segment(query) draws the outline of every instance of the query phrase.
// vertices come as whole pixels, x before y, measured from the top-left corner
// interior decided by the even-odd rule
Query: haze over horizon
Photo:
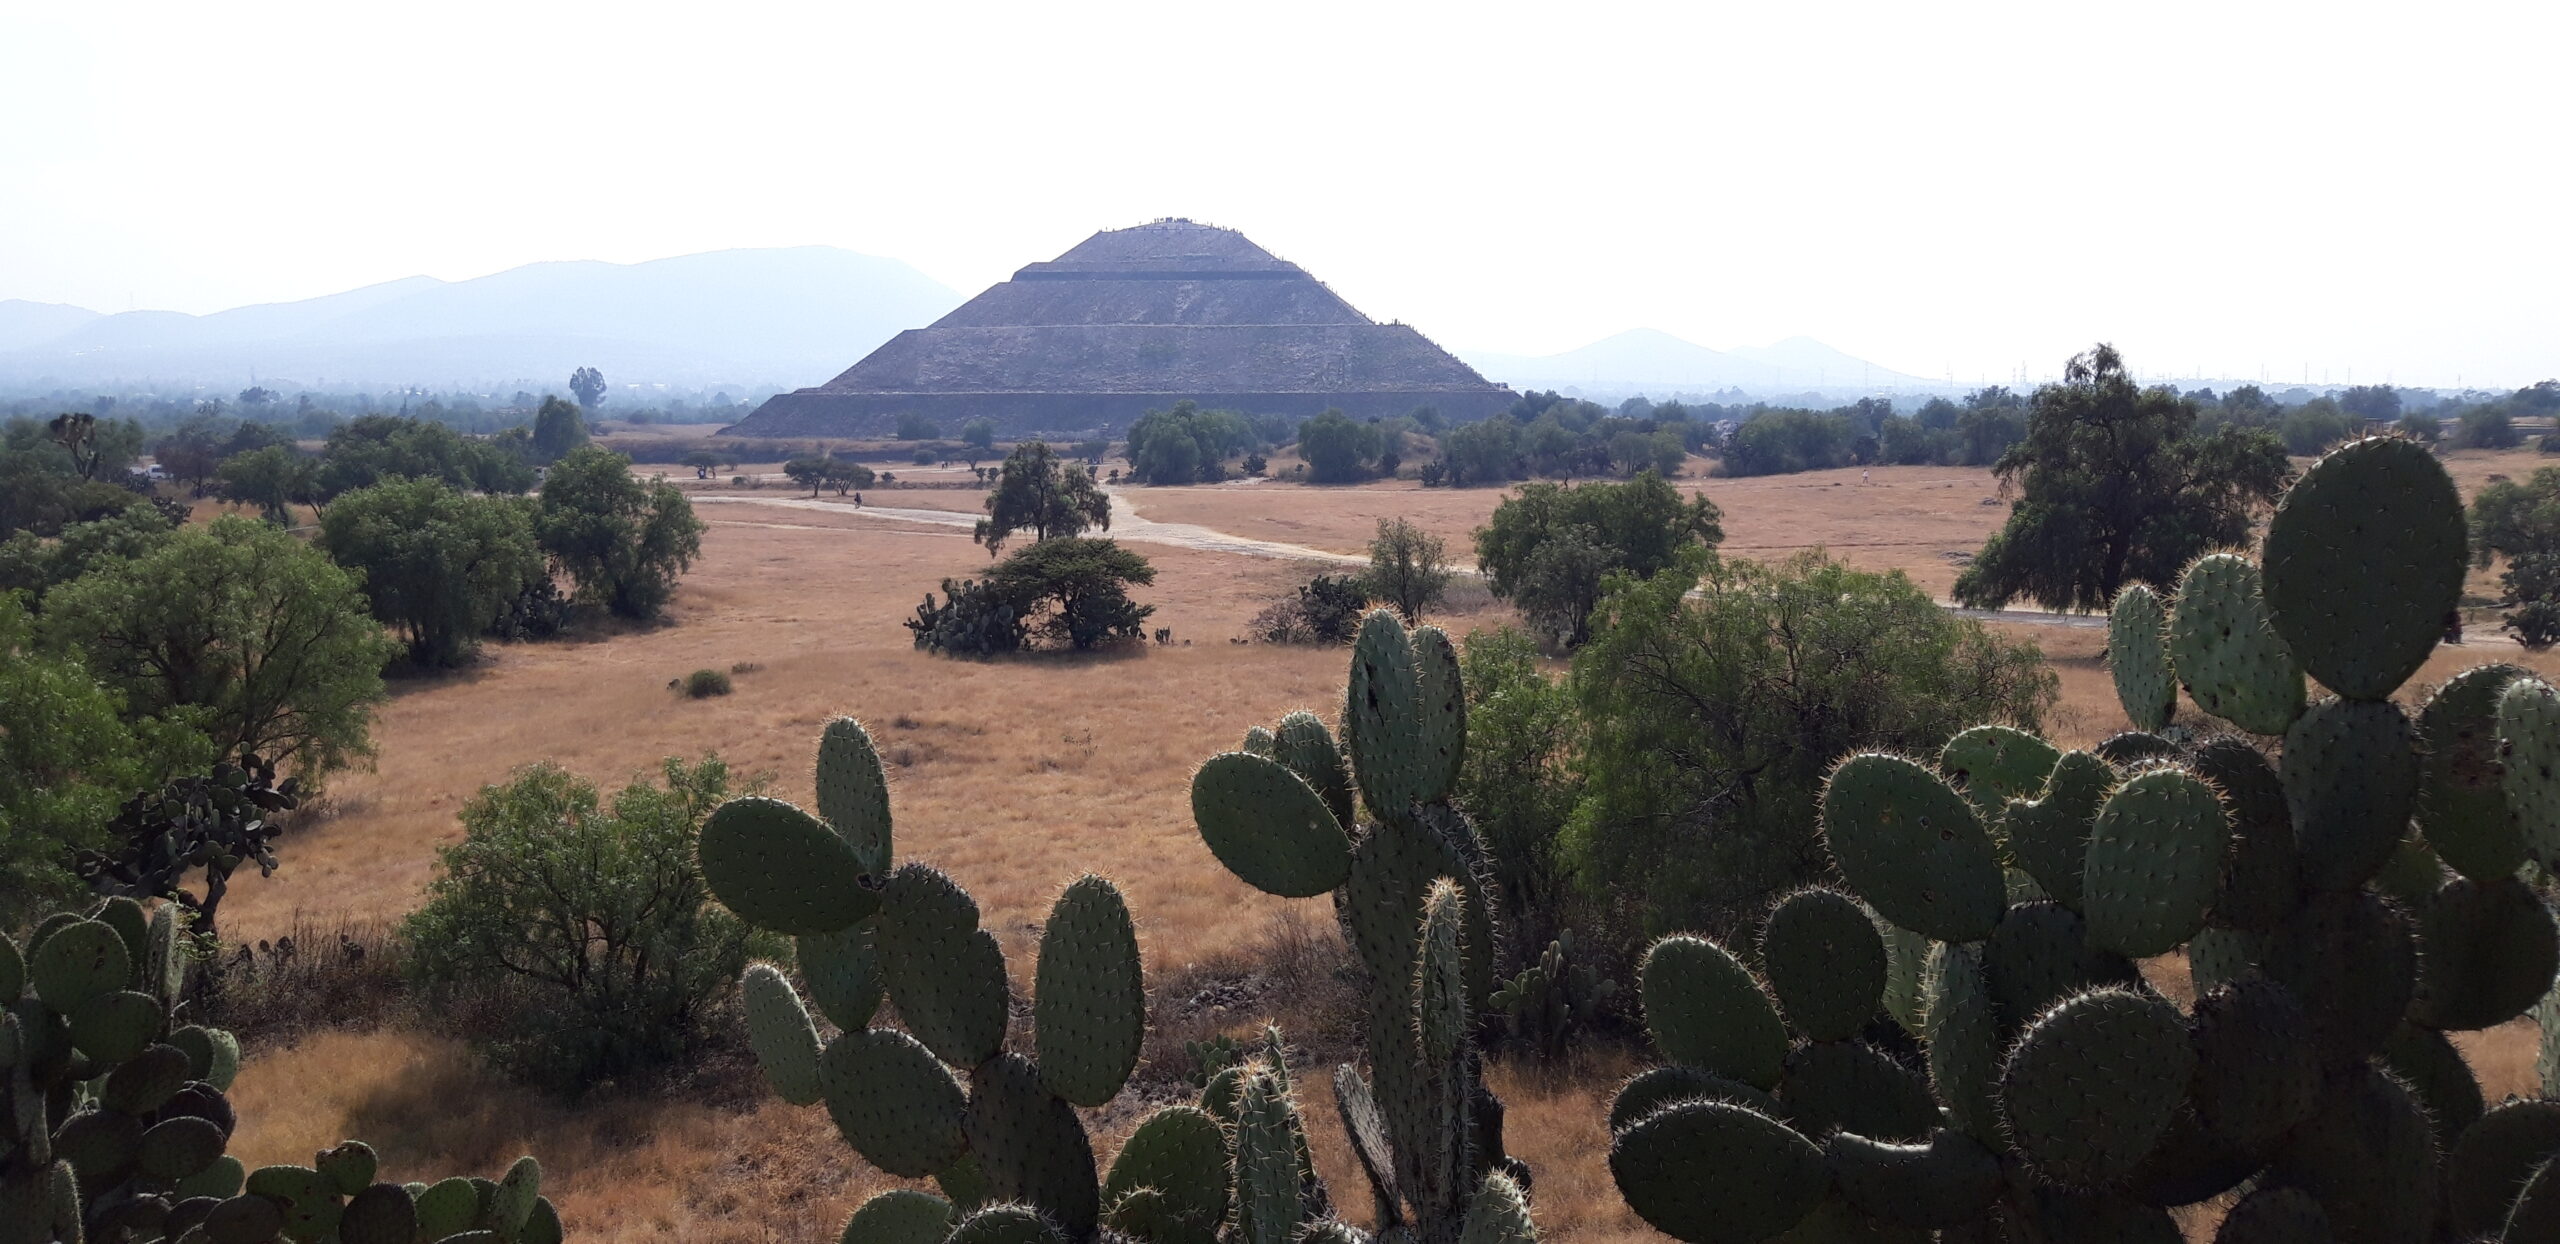
[[[821,244],[904,260],[964,295],[1100,230],[1174,214],[1233,227],[1322,276],[1362,310],[1478,352],[1553,355],[1640,325],[1719,348],[1806,336],[1891,369],[1966,383],[2048,375],[2090,341],[2112,340],[2142,373],[2513,387],[2560,371],[2546,292],[2560,276],[2560,247],[2543,217],[2560,177],[2546,157],[2552,113],[2537,56],[2560,31],[2552,9],[2451,3],[2415,25],[2378,6],[2164,4],[2136,24],[2038,5],[1808,5],[1711,12],[1594,5],[1565,21],[1543,10],[1302,5],[1281,16],[1169,6],[866,11],[820,8],[659,15],[620,7],[463,5],[433,23],[319,4],[123,9],[0,2],[0,134],[0,298],[195,312],[305,298],[418,274],[459,281],[542,260],[636,261],[725,248]]]

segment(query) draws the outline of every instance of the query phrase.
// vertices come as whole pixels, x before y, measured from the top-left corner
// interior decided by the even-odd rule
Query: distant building
[[[1280,260],[1233,230],[1169,219],[1097,234],[1050,262],[1030,264],[926,328],[906,330],[825,385],[774,396],[727,432],[735,435],[858,438],[887,436],[901,413],[922,414],[955,432],[966,419],[989,417],[1003,435],[1082,433],[1123,427],[1143,413],[1188,398],[1207,408],[1308,417],[1334,407],[1356,417],[1387,417],[1429,405],[1456,422],[1504,411],[1515,397],[1406,325],[1371,321],[1299,266]]]

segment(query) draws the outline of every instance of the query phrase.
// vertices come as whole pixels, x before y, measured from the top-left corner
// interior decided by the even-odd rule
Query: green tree
[[[896,438],[900,440],[929,440],[940,436],[940,425],[930,417],[919,413],[907,412],[897,416],[895,422]]]
[[[783,953],[779,940],[753,930],[712,900],[695,864],[695,844],[702,820],[730,794],[728,767],[715,756],[696,765],[664,761],[663,787],[634,782],[605,805],[594,786],[549,763],[520,772],[506,784],[485,787],[461,812],[464,839],[440,851],[441,865],[424,906],[402,926],[410,969],[432,997],[447,1005],[495,998],[501,1019],[484,1052],[520,1079],[566,1093],[684,1058],[714,1034],[707,1015],[729,992],[750,958]]]
[[[2340,402],[2322,396],[2286,409],[2278,426],[2278,432],[2288,452],[2298,456],[2315,456],[2356,433],[2358,420],[2342,409]]]
[[[2513,416],[2505,404],[2495,402],[2469,408],[2460,413],[2456,441],[2461,448],[2498,449],[2512,448],[2522,443],[2523,435],[2515,427]]]
[[[1404,519],[1380,519],[1369,547],[1371,565],[1364,580],[1371,594],[1395,607],[1409,625],[1416,621],[1421,611],[1438,603],[1444,596],[1452,573],[1447,564],[1445,541]]]
[[[1901,573],[1862,573],[1811,552],[1772,566],[1697,552],[1650,581],[1618,577],[1570,676],[1584,734],[1584,793],[1566,837],[1567,859],[1591,894],[1631,900],[1651,930],[1698,929],[1729,936],[1759,917],[1774,894],[1822,879],[1827,868],[1817,829],[1821,782],[1837,757],[1859,749],[1886,748],[1929,756],[1957,731],[1988,720],[2035,730],[2057,699],[2056,678],[2033,645],[2002,640],[1978,623],[1947,614]]]
[[[580,406],[546,395],[536,413],[532,429],[532,446],[538,462],[548,465],[589,442],[589,431],[581,414]],[[594,404],[582,391],[579,402],[590,407]]]
[[[1154,608],[1132,602],[1126,588],[1153,584],[1156,571],[1141,556],[1106,538],[1059,537],[1037,541],[1006,558],[989,577],[995,589],[1038,634],[1076,650],[1143,638],[1143,622]]]
[[[1587,639],[1590,613],[1600,600],[1604,578],[1617,571],[1648,578],[1674,566],[1684,548],[1721,543],[1720,510],[1702,495],[1689,497],[1649,470],[1624,483],[1598,482],[1571,486],[1529,483],[1504,500],[1475,538],[1478,563],[1496,595],[1514,602],[1542,634],[1571,646]]]
[[[1515,477],[1518,456],[1517,439],[1518,425],[1507,416],[1499,415],[1451,429],[1444,439],[1444,454],[1451,487],[1501,485]]]
[[[93,480],[103,473],[112,477],[120,474],[142,452],[143,434],[140,424],[133,420],[100,419],[89,413],[64,413],[45,425],[50,439],[68,454],[74,472],[83,480]]]
[[[1216,478],[1219,466],[1202,444],[1195,403],[1185,399],[1168,410],[1149,411],[1132,424],[1126,437],[1131,471],[1140,481],[1154,485],[1186,484]]]
[[[1308,465],[1310,481],[1318,483],[1348,483],[1363,479],[1381,450],[1380,435],[1376,426],[1355,421],[1340,411],[1329,409],[1300,425],[1297,436],[1298,452]]]
[[[2349,416],[2368,423],[2387,424],[2401,418],[2403,403],[2399,391],[2389,385],[2365,385],[2349,387],[2337,396],[2337,405]]]
[[[1034,440],[1017,444],[998,470],[997,484],[984,503],[990,515],[976,524],[972,540],[986,547],[992,557],[1016,531],[1031,530],[1037,540],[1076,536],[1089,529],[1110,529],[1110,499],[1095,483],[1092,474],[1081,466],[1061,460],[1044,441]]]
[[[675,583],[698,555],[704,526],[679,488],[663,479],[644,481],[632,475],[628,458],[591,444],[573,451],[550,469],[543,483],[534,527],[541,548],[578,584],[578,596],[619,616],[645,620],[657,617],[672,597]]]
[[[1486,843],[1506,918],[1518,926],[1511,942],[1521,946],[1543,946],[1566,926],[1565,907],[1572,895],[1561,836],[1580,797],[1581,782],[1576,770],[1581,729],[1570,687],[1545,673],[1533,639],[1517,629],[1506,627],[1468,634],[1461,651],[1461,669],[1468,702],[1467,746],[1457,794]]]
[[[984,418],[976,418],[968,421],[963,425],[960,435],[962,444],[975,452],[969,456],[970,464],[975,467],[981,456],[993,456],[995,440],[995,426],[991,420]]]
[[[43,596],[54,587],[73,580],[107,559],[140,557],[158,546],[177,526],[155,506],[138,505],[93,521],[65,525],[57,538],[45,539],[23,530],[0,542],[0,592],[23,591],[31,605],[40,609]]]
[[[606,399],[606,383],[600,372],[592,367],[579,367],[573,373],[569,385],[580,407],[590,409],[597,407]]]
[[[262,518],[276,525],[290,525],[293,505],[317,505],[321,500],[320,463],[287,445],[272,445],[226,458],[216,471],[216,495],[228,502],[256,506]]]
[[[74,657],[36,645],[30,615],[11,594],[0,591],[0,929],[26,928],[43,907],[69,905],[86,892],[69,867],[74,850],[101,846],[120,803],[180,768],[210,763],[211,748],[201,735],[156,720],[124,721],[117,696],[100,685]]]
[[[788,460],[782,466],[782,473],[796,484],[809,486],[811,498],[816,497],[827,482],[833,468],[832,458],[820,456],[804,456]]]
[[[2105,608],[2127,582],[2172,583],[2187,562],[2204,551],[2245,543],[2255,516],[2274,501],[2290,476],[2283,445],[2262,430],[2229,425],[2195,436],[2196,407],[2168,389],[2139,389],[2111,345],[2071,359],[2063,383],[2041,387],[2033,397],[2027,435],[1993,466],[2005,491],[2016,494],[2005,527],[1993,535],[1955,584],[1955,599],[1972,608],[1998,608],[2023,595],[2055,610]]]
[[[455,488],[495,493],[519,493],[531,488],[535,477],[531,465],[502,441],[467,439],[444,424],[409,416],[367,415],[340,424],[330,431],[319,469],[318,488],[323,500],[394,477],[439,479]]]
[[[371,754],[369,731],[373,707],[384,695],[379,671],[396,649],[367,614],[358,577],[278,528],[237,516],[223,516],[205,527],[184,527],[141,557],[106,561],[48,594],[39,631],[56,650],[76,652],[104,685],[122,695],[127,719],[158,718],[186,724],[212,739],[218,758],[257,754],[315,778]]]
[[[534,538],[531,508],[523,499],[464,495],[440,481],[395,479],[339,497],[322,518],[319,545],[340,565],[359,571],[374,616],[403,637],[411,663],[424,669],[459,666],[477,647],[477,636],[492,625],[536,579],[549,574]]]

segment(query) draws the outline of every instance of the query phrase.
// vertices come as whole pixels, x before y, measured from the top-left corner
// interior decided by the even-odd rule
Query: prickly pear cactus
[[[317,1154],[311,1167],[273,1166],[250,1171],[225,1151],[237,1119],[226,1096],[240,1063],[240,1048],[228,1033],[183,1022],[188,955],[183,908],[165,900],[148,913],[131,897],[114,897],[82,916],[61,912],[39,924],[25,951],[0,938],[0,1243],[75,1244],[84,1241],[268,1244],[333,1240],[349,1244],[436,1244],[456,1238],[514,1244],[560,1244],[562,1227],[549,1201],[539,1195],[539,1167],[527,1157],[485,1196],[469,1180],[451,1180],[463,1197],[454,1211],[431,1217],[422,1186],[378,1182],[375,1154],[353,1140]]]
[[[1336,1099],[1377,1203],[1380,1227],[1419,1244],[1456,1244],[1463,1238],[1515,1238],[1529,1223],[1490,1182],[1501,1174],[1516,1193],[1526,1169],[1502,1152],[1500,1103],[1482,1082],[1472,1018],[1492,1012],[1541,1017],[1575,1006],[1563,948],[1507,983],[1496,978],[1498,916],[1483,843],[1450,798],[1465,754],[1466,704],[1454,647],[1436,627],[1408,631],[1390,610],[1368,614],[1354,644],[1338,749],[1310,713],[1284,718],[1269,756],[1240,751],[1211,758],[1196,772],[1191,792],[1195,821],[1213,854],[1247,884],[1289,898],[1331,893],[1348,941],[1369,973],[1367,1074],[1347,1065],[1336,1070]],[[1350,1228],[1328,1222],[1310,1228],[1309,1238],[1337,1238]],[[1354,818],[1353,795],[1369,819]]]
[[[2535,1014],[2545,1028],[2545,1094],[2560,1087],[2560,942],[2541,865],[2560,853],[2560,694],[2518,668],[2489,665],[2448,680],[2416,715],[2391,701],[2431,651],[2461,573],[2461,510],[2443,470],[2416,447],[2368,440],[2324,458],[2286,498],[2270,530],[2264,585],[2246,557],[2221,553],[2192,565],[2170,605],[2130,588],[2114,614],[2109,656],[2129,715],[2143,731],[2164,725],[2172,675],[2204,710],[2258,736],[2283,736],[2280,760],[2244,737],[2123,736],[2022,777],[2016,758],[2054,754],[1970,731],[1931,764],[1899,757],[1854,756],[1835,768],[1821,816],[1848,895],[1791,897],[1771,915],[1755,962],[1695,937],[1667,937],[1646,957],[1643,1002],[1657,1048],[1671,1063],[1630,1080],[1611,1111],[1613,1174],[1640,1217],[1683,1240],[2177,1241],[2174,1207],[2230,1201],[2218,1240],[2398,1244],[2560,1240],[2560,1100],[2515,1100],[2489,1107],[2451,1035]],[[2190,1006],[2153,986],[2179,957],[2196,993]],[[1847,917],[1862,904],[1883,950],[1866,945]],[[2305,703],[2301,670],[2335,695]]]
[[[734,799],[706,820],[699,849],[713,894],[752,924],[795,935],[797,966],[820,1015],[837,1031],[828,1037],[782,966],[751,964],[744,979],[748,1036],[771,1085],[786,1102],[823,1105],[849,1146],[890,1175],[936,1180],[943,1197],[906,1189],[877,1196],[854,1213],[843,1238],[897,1244],[1024,1241],[1086,1244],[1110,1233],[1155,1244],[1213,1244],[1235,1198],[1228,1133],[1208,1112],[1184,1105],[1159,1109],[1141,1121],[1105,1174],[1076,1110],[1113,1102],[1136,1068],[1146,1028],[1144,981],[1134,922],[1117,888],[1100,877],[1077,878],[1057,898],[1042,933],[1032,1001],[1032,1049],[1007,1049],[1012,994],[1003,955],[969,893],[934,868],[892,860],[889,792],[875,748],[860,724],[842,718],[825,727],[817,760],[819,816],[770,799]],[[1281,1113],[1291,1164],[1304,1145],[1283,1075],[1258,1062],[1261,1109]],[[871,1026],[883,997],[894,1004],[904,1029]],[[1236,1134],[1235,1169],[1267,1159]],[[1309,816],[1332,828],[1319,799]]]

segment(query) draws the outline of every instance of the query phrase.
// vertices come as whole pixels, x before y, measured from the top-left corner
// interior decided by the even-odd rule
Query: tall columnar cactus
[[[2461,581],[2461,509],[2443,470],[2415,445],[2369,439],[2322,459],[2288,495],[2268,530],[2265,571],[2234,553],[2195,562],[2170,601],[2130,588],[2113,611],[2110,656],[2126,712],[2145,731],[2165,725],[2175,685],[2244,732],[2283,738],[2280,762],[2237,734],[2177,745],[2155,735],[2121,736],[2097,752],[2056,753],[1986,727],[1951,742],[1936,764],[1880,754],[1843,759],[1824,792],[1823,831],[1847,891],[1792,895],[1770,917],[1754,963],[1696,937],[1665,938],[1644,961],[1644,1014],[1667,1065],[1630,1080],[1612,1110],[1614,1175],[1639,1215],[1683,1240],[2179,1240],[2169,1208],[2232,1196],[2217,1240],[2414,1244],[2560,1240],[2560,1100],[2487,1103],[2448,1034],[2493,1027],[2538,1008],[2546,1029],[2560,1029],[2560,929],[2528,873],[2560,863],[2560,694],[2517,668],[2487,665],[2448,680],[2413,721],[2391,698],[2432,651]],[[2182,955],[2197,996],[2185,1007],[2150,984],[2137,962]],[[2333,696],[2306,703],[2305,671]]]
[[[749,922],[793,936],[806,1002],[779,965],[751,964],[743,980],[748,1035],[772,1088],[790,1103],[823,1105],[851,1148],[892,1176],[935,1179],[944,1196],[903,1189],[871,1199],[845,1225],[848,1244],[1084,1244],[1109,1234],[1153,1244],[1214,1244],[1223,1228],[1252,1222],[1257,1240],[1280,1227],[1279,1186],[1293,1199],[1284,1231],[1322,1213],[1284,1068],[1273,1053],[1220,1073],[1197,1106],[1165,1106],[1140,1122],[1105,1171],[1076,1110],[1114,1101],[1137,1065],[1145,1033],[1145,989],[1134,923],[1116,887],[1098,876],[1078,878],[1058,896],[1043,930],[1035,973],[1031,1049],[1008,1049],[1011,991],[1004,957],[967,892],[934,868],[893,861],[889,792],[875,748],[859,723],[839,718],[820,737],[816,770],[819,816],[770,798],[732,799],[704,823],[699,858],[714,895]],[[873,1025],[884,999],[893,1003],[904,1028]],[[822,1037],[818,1016],[837,1032]]]
[[[1469,820],[1449,802],[1466,750],[1466,704],[1454,648],[1444,633],[1428,627],[1409,632],[1391,611],[1367,616],[1354,646],[1338,748],[1312,713],[1291,713],[1270,736],[1268,754],[1242,750],[1212,757],[1193,776],[1194,819],[1213,854],[1243,881],[1284,898],[1332,894],[1347,939],[1368,972],[1367,1073],[1346,1064],[1335,1072],[1336,1096],[1351,1143],[1370,1182],[1381,1231],[1424,1244],[1445,1244],[1530,1230],[1522,1204],[1527,1168],[1502,1152],[1501,1102],[1484,1086],[1473,1031],[1495,998],[1498,918],[1484,847]],[[1357,1239],[1351,1227],[1323,1224],[1324,1239]],[[1355,817],[1354,794],[1369,816]]]
[[[239,1065],[240,1048],[228,1033],[181,1022],[188,957],[181,907],[165,901],[149,912],[131,898],[117,896],[82,916],[60,912],[38,925],[25,952],[0,939],[0,1244],[76,1244],[85,1240],[209,1244],[337,1241],[343,1244],[558,1244],[563,1232],[550,1202],[539,1195],[539,1167],[526,1157],[500,1182],[454,1179],[432,1186],[378,1183],[374,1151],[354,1140],[318,1154],[311,1167],[273,1166],[251,1171],[225,1151],[237,1119],[226,1096]]]

